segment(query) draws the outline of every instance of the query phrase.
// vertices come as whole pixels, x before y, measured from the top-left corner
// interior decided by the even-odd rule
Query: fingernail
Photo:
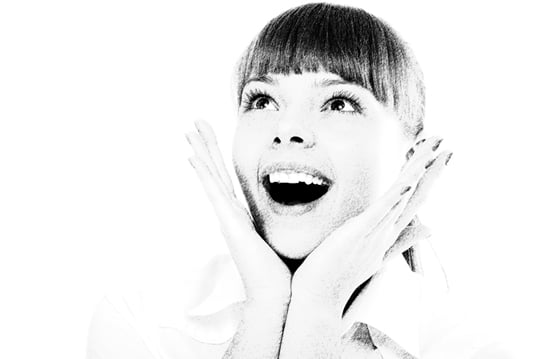
[[[406,160],[409,160],[412,156],[414,153],[415,152],[413,148],[411,148],[406,154]]]
[[[446,166],[449,162],[453,154],[453,152],[451,152],[447,157],[446,162],[445,160],[445,164]]]
[[[439,148],[440,145],[443,140],[444,139],[439,139],[439,141],[438,139],[434,145],[433,144],[432,150],[435,151]]]
[[[426,139],[422,139],[417,142],[416,143],[417,146],[421,144],[426,141]]]
[[[408,186],[404,188],[403,189],[400,194],[401,195],[403,195],[409,191],[410,191],[411,187],[412,186]]]
[[[432,166],[433,162],[434,164],[435,159],[434,159],[430,160],[430,161],[426,163],[425,168],[426,169],[427,169]]]

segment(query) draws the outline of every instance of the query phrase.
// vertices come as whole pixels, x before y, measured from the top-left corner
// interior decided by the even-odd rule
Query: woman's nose
[[[274,147],[289,146],[296,146],[304,148],[311,148],[315,143],[313,131],[306,122],[299,119],[283,119],[278,124],[277,132],[272,144]]]

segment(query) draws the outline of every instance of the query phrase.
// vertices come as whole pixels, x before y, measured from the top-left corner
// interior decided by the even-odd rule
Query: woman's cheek
[[[348,174],[346,179],[340,184],[343,186],[342,203],[340,207],[342,208],[342,221],[359,214],[364,211],[371,202],[373,198],[374,186],[375,180],[369,166],[359,166]]]
[[[233,142],[233,162],[238,177],[244,182],[243,187],[249,185],[254,190],[257,183],[257,177],[260,160],[265,150],[265,140],[262,135],[265,134],[256,128],[251,122],[245,121],[240,121],[236,130]]]

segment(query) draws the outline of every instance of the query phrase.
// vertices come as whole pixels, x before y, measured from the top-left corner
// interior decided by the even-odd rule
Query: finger
[[[401,203],[402,199],[416,187],[419,180],[425,171],[425,164],[430,161],[430,154],[426,155],[418,155],[410,165],[383,196],[374,202],[362,213],[348,220],[343,227],[344,230],[349,230],[348,236],[356,238],[360,236],[365,237],[377,232],[379,228],[386,226],[390,223],[393,224],[401,212],[404,208],[403,203]]]
[[[420,140],[408,151],[406,155],[407,161],[402,168],[402,172],[403,171],[407,170],[414,161],[426,159],[431,156],[433,158],[441,143],[443,139],[439,137],[435,136],[427,139]]]
[[[273,251],[258,235],[250,219],[236,201],[230,199],[221,186],[219,186],[206,164],[199,158],[195,156],[188,159],[198,175],[218,218],[221,229],[231,254],[241,273],[248,273],[261,264],[256,262],[257,256],[252,254],[264,251]],[[257,236],[257,240],[250,240],[249,236]],[[239,215],[239,210],[243,212]]]
[[[210,154],[200,135],[195,132],[186,132],[186,138],[189,143],[192,147],[195,155],[198,159],[202,161],[218,185],[224,189],[226,193],[230,194],[220,175],[214,162],[210,155]]]
[[[425,173],[434,161],[434,155],[442,141],[440,137],[433,137],[421,140],[416,143],[416,150],[404,167],[396,183],[398,185],[407,184],[413,188],[414,190],[406,195],[407,199],[402,201],[399,205],[394,206],[390,212],[378,223],[377,227],[373,229],[373,234],[377,233],[377,238],[381,238],[380,234],[384,231],[386,233],[383,237],[391,240],[403,230],[404,226],[408,224],[414,217],[415,213],[412,213],[412,216],[407,217],[408,221],[404,223],[398,223],[403,226],[396,226],[397,221],[402,215],[412,195],[416,190]],[[386,250],[391,244],[377,239],[377,243],[387,246],[382,248]]]
[[[218,183],[214,175],[208,167],[206,163],[197,156],[194,156],[188,159],[190,163],[195,170],[211,203],[216,213],[221,220],[224,213],[226,213],[230,204],[228,198],[223,192],[223,188]]]
[[[218,182],[207,166],[200,158],[194,156],[188,159],[195,170],[212,205],[223,229],[226,233],[231,234],[241,232],[247,228],[253,229],[253,224],[248,212],[238,203],[236,199],[231,199],[222,186]],[[235,217],[239,210],[244,215]]]
[[[413,245],[402,253],[403,256],[406,260],[410,267],[413,272],[422,273],[421,263],[420,261],[419,254],[417,250],[416,245]],[[414,216],[407,226],[407,227],[418,226],[423,226],[427,233],[429,231],[429,236],[431,235],[428,228],[424,226],[418,221],[418,216]],[[399,240],[399,234],[398,237]]]
[[[391,212],[397,207],[398,207],[405,195],[412,190],[411,186],[405,183],[403,184],[395,185],[383,196],[378,200],[371,204],[364,212],[357,216],[350,219],[345,225],[355,231],[349,235],[350,238],[358,238],[358,236],[366,237],[385,219],[389,212]]]
[[[369,269],[369,275],[376,273],[387,261],[415,245],[420,240],[421,236],[416,236],[417,228],[407,227],[400,235],[396,241],[396,235],[392,233],[393,229],[392,222],[393,218],[390,214],[384,221],[385,223],[380,226],[362,243],[359,243],[351,253],[353,258],[357,258],[352,261],[351,276],[355,273],[361,274],[360,280],[366,280],[365,272],[360,269]],[[401,211],[406,204],[406,200],[403,199],[394,206],[395,211]],[[369,253],[369,258],[366,258],[366,253]]]
[[[346,248],[352,249],[346,253],[352,253],[351,250],[358,247],[363,241],[358,238],[364,238],[372,226],[374,222],[378,221],[387,211],[399,202],[403,192],[411,191],[411,186],[403,188],[393,187],[378,201],[373,204],[360,214],[350,218],[333,232],[327,240],[323,241],[318,247],[317,252],[323,252],[328,256],[343,255],[343,249]]]
[[[385,254],[395,241],[400,231],[396,231],[396,227],[395,224],[396,220],[405,209],[409,200],[411,191],[409,191],[385,216],[369,234],[367,240],[370,244],[373,255],[379,258],[383,259]],[[359,245],[358,250],[362,251],[363,250]]]
[[[407,191],[402,194],[401,199],[399,203],[396,202],[383,216],[379,217],[379,221],[373,229],[373,231],[377,231],[378,228],[383,227],[392,226],[402,212],[412,193],[417,186],[419,182],[426,170],[426,166],[431,160],[432,154],[428,152],[422,153],[418,152],[417,156],[409,164],[408,168],[403,171],[395,182],[392,188],[411,188],[413,191]]]
[[[404,209],[402,214],[396,219],[396,228],[404,228],[417,213],[420,207],[425,201],[427,195],[435,182],[439,177],[443,171],[452,155],[452,152],[444,151],[435,158],[433,162],[429,163],[424,175],[420,180],[414,191],[412,193],[406,207]]]
[[[216,136],[211,126],[205,121],[200,120],[195,122],[195,125],[201,136],[214,163],[215,163],[217,171],[226,187],[229,192],[234,196],[234,190],[232,181],[226,169],[226,167],[218,145]]]
[[[381,234],[383,230],[388,232],[395,231],[394,224],[399,216],[403,211],[410,197],[410,193],[417,185],[419,180],[423,175],[426,170],[424,166],[432,160],[432,149],[428,150],[424,146],[415,156],[397,180],[391,187],[382,197],[375,201],[365,210],[360,214],[349,219],[335,232],[335,240],[329,241],[324,241],[321,246],[341,248],[351,248],[354,253],[362,252],[366,245],[365,241],[358,241],[358,238],[370,237],[373,243],[370,244],[373,250],[379,252],[381,259],[396,237],[385,235],[379,236],[374,234]],[[378,238],[383,238],[387,239],[386,241],[378,240]],[[402,201],[405,196],[406,201]]]
[[[430,156],[425,156],[417,156],[408,169],[400,175],[394,186],[406,185],[414,190],[404,193],[400,200],[389,210],[371,230],[368,235],[372,250],[374,254],[383,258],[384,254],[392,245],[396,238],[405,227],[398,227],[396,223],[407,207],[410,201],[412,194],[417,187],[419,182],[425,174],[426,170],[426,165],[431,161]],[[362,251],[362,245],[357,245],[358,251]],[[406,224],[411,222],[413,218],[411,218]]]
[[[422,240],[428,239],[431,235],[429,230],[426,226],[422,225],[413,225],[411,226],[407,226],[399,235],[397,239],[393,245],[387,250],[384,256],[384,261],[390,260],[396,256],[400,255],[406,251],[411,248]]]

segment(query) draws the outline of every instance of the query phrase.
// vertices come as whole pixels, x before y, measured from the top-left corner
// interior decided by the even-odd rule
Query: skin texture
[[[422,235],[406,228],[414,217],[432,185],[448,162],[451,152],[438,150],[441,139],[434,137],[413,144],[405,134],[395,114],[373,99],[370,93],[353,84],[333,84],[339,89],[319,86],[323,81],[340,80],[336,75],[325,73],[312,73],[300,75],[279,76],[251,82],[248,86],[266,86],[265,90],[257,89],[258,96],[239,110],[239,122],[235,138],[234,161],[236,171],[249,204],[250,212],[243,208],[235,195],[212,130],[204,121],[196,123],[197,131],[186,135],[196,154],[190,160],[206,191],[220,221],[222,231],[243,280],[247,299],[242,320],[226,354],[225,358],[339,358],[346,348],[342,340],[341,316],[346,302],[354,289],[376,273],[390,256],[399,255],[421,239]],[[330,190],[315,207],[300,211],[273,207],[263,195],[259,173],[264,173],[266,166],[282,163],[285,157],[288,164],[307,164],[321,172],[333,182]],[[306,258],[293,274],[282,258]],[[344,88],[356,98],[360,105],[335,97],[336,90],[343,96]]]
[[[268,75],[272,82],[250,81],[243,90],[243,103],[238,112],[238,122],[234,142],[233,159],[236,172],[248,201],[250,210],[263,234],[264,238],[277,253],[286,258],[304,258],[334,230],[349,218],[362,212],[371,202],[385,191],[398,174],[406,153],[413,143],[405,134],[395,114],[376,100],[370,92],[359,86],[349,83],[337,83],[329,84],[327,80],[342,80],[339,76],[329,73],[320,72],[295,75]],[[303,215],[285,215],[276,213],[269,205],[258,175],[265,167],[282,162],[306,164],[317,169],[334,181],[330,190],[316,207]],[[348,101],[332,98],[341,91],[346,91],[358,99],[358,108]],[[249,107],[246,102],[248,94],[254,91],[267,93]]]

